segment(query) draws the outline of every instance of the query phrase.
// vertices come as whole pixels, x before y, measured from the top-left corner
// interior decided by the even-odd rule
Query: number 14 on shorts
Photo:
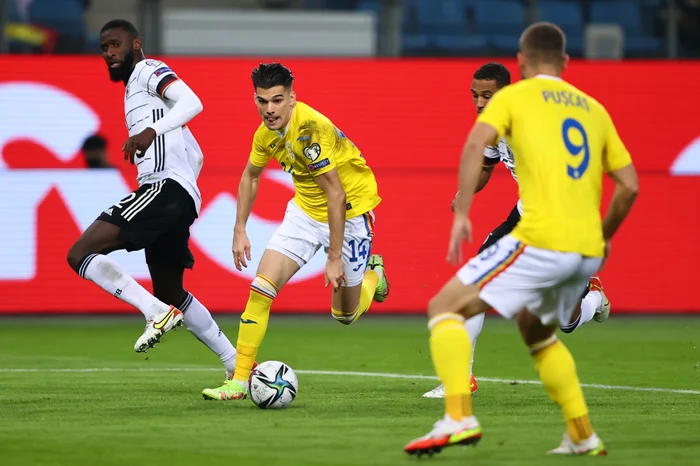
[[[349,262],[353,264],[357,263],[356,267],[352,268],[355,272],[359,271],[362,267],[366,267],[367,262],[370,254],[371,246],[371,240],[364,238],[360,240],[352,239],[347,242],[350,249],[350,254]]]

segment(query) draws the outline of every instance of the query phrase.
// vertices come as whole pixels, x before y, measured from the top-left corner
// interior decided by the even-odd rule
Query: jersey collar
[[[557,81],[561,81],[563,80],[559,77],[550,75],[542,74],[538,74],[534,77],[536,78],[547,79]]]

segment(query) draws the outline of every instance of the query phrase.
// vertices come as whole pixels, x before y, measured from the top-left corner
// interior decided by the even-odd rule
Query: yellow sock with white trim
[[[431,319],[428,324],[431,333],[430,340],[431,357],[437,374],[445,388],[445,400],[446,414],[453,419],[460,421],[464,417],[472,416],[471,395],[469,377],[469,363],[471,356],[471,345],[469,337],[464,325],[464,318],[459,314],[445,313]]]
[[[591,437],[593,433],[590,421],[588,409],[585,402],[576,371],[575,363],[571,354],[563,343],[554,336],[546,341],[529,347],[535,362],[535,367],[550,397],[561,409],[566,422],[569,435],[574,443],[578,443]]]
[[[243,383],[247,383],[259,349],[264,338],[268,324],[271,305],[278,292],[277,287],[267,278],[258,274],[250,285],[250,295],[244,312],[241,316],[236,350],[237,354],[236,367],[233,379]]]

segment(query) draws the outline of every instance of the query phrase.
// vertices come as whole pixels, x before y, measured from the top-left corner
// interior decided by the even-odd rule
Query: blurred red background
[[[135,186],[135,168],[122,162],[119,148],[127,136],[123,110],[123,85],[111,83],[101,58],[0,57],[0,202],[1,228],[0,312],[124,312],[130,308],[77,276],[65,263],[66,252],[85,226]],[[295,72],[297,97],[328,116],[362,151],[378,180],[383,203],[378,207],[374,251],[384,256],[393,293],[385,303],[373,306],[372,312],[423,312],[428,300],[455,271],[444,261],[451,219],[449,205],[457,186],[457,168],[461,147],[475,117],[470,92],[471,75],[484,61],[468,60],[282,60]],[[700,232],[700,180],[693,175],[672,175],[673,161],[700,136],[700,128],[693,113],[700,104],[700,82],[690,77],[700,75],[700,62],[572,62],[563,77],[606,105],[640,172],[640,194],[636,207],[614,241],[611,259],[602,277],[615,312],[700,312],[694,278]],[[213,311],[239,311],[244,307],[253,270],[246,275],[233,272],[230,245],[238,179],[248,157],[252,135],[260,120],[254,107],[250,71],[261,60],[168,58],[166,63],[201,96],[205,109],[190,125],[206,156],[199,182],[204,199],[202,214],[193,229],[191,245],[197,261],[194,270],[186,274],[186,286]],[[517,188],[507,169],[498,167],[488,187],[477,195],[472,217],[476,243],[468,246],[467,255],[473,254],[490,230],[503,221],[517,200]],[[257,259],[292,195],[289,177],[272,165],[262,183],[249,233]],[[330,301],[329,291],[323,288],[322,257],[317,257],[302,277],[285,287],[276,301],[274,311],[327,312]],[[121,171],[87,170],[79,151],[83,138],[97,130],[109,140],[110,159]],[[129,254],[125,267],[149,287],[141,252]],[[700,166],[700,147],[688,153],[678,170]],[[514,61],[505,61],[514,76],[518,74]],[[606,183],[604,207],[611,192],[610,183]]]

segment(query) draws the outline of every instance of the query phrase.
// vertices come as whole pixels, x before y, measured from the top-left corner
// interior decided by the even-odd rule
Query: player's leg
[[[266,333],[272,304],[278,293],[300,268],[309,261],[320,247],[314,226],[309,222],[310,218],[304,214],[298,206],[290,201],[282,223],[273,235],[262,257],[254,279],[251,284],[249,298],[240,319],[237,346],[237,357],[234,377],[222,386],[214,389],[205,389],[202,393],[204,398],[223,401],[244,399],[247,395],[249,377],[255,363],[255,359]]]
[[[139,309],[147,320],[159,313],[170,310],[170,306],[154,297],[106,254],[120,249],[136,250],[144,248],[151,240],[146,231],[140,232],[138,218],[132,218],[131,215],[141,202],[148,201],[156,191],[153,185],[146,185],[102,213],[83,233],[69,250],[67,257],[69,265],[83,278],[91,281],[113,296]]]
[[[551,400],[558,405],[562,412],[567,426],[567,433],[560,447],[549,452],[555,454],[574,454],[575,450],[571,446],[584,446],[582,453],[596,455],[606,454],[604,448],[592,429],[588,410],[580,386],[573,357],[564,344],[556,336],[556,325],[543,325],[538,317],[524,310],[518,315],[518,323],[524,340],[535,363],[535,368]]]
[[[196,215],[193,205],[190,215],[183,218],[183,223],[159,238],[150,246],[146,248],[146,258],[152,279],[154,295],[162,301],[176,305],[178,310],[183,313],[183,323],[190,332],[220,358],[225,368],[227,380],[231,377],[235,368],[236,354],[235,349],[229,340],[219,327],[206,307],[192,294],[184,289],[184,270],[193,268],[194,258],[189,248],[189,228]],[[155,336],[156,342],[160,335],[149,322],[144,333],[137,343],[137,347],[149,344],[149,340]]]
[[[347,283],[337,292],[332,294],[331,315],[339,322],[345,325],[350,325],[370,309],[372,301],[383,302],[389,295],[389,283],[386,276],[383,259],[380,255],[371,253],[373,236],[374,215],[372,211],[360,216],[347,220],[345,227],[345,235],[343,247],[343,258]],[[329,232],[324,228],[322,232],[324,236],[324,246],[327,246]]]
[[[477,340],[482,330],[485,318],[485,313],[481,313],[465,320],[465,326],[471,341],[471,355],[469,364],[470,384],[471,393],[475,393],[478,389],[478,385],[475,377],[473,374],[473,366]],[[499,240],[511,232],[520,219],[520,215],[516,205],[512,210],[506,220],[489,234],[484,242],[478,250],[478,254],[489,248]],[[444,398],[445,394],[445,386],[441,384],[431,390],[423,394],[423,397],[430,398]]]
[[[429,303],[428,309],[431,355],[436,372],[445,388],[445,417],[437,423],[431,432],[407,445],[404,450],[410,454],[420,454],[436,452],[447,446],[475,443],[481,438],[481,427],[473,414],[469,373],[469,363],[472,349],[469,335],[463,321],[495,308],[507,318],[513,317],[524,305],[537,297],[537,293],[527,289],[514,289],[514,284],[521,280],[523,273],[533,264],[521,264],[524,246],[509,234],[471,260],[459,270],[456,277],[449,281]]]
[[[203,390],[202,394],[205,399],[222,401],[231,400],[240,400],[246,398],[248,393],[248,381],[251,372],[256,364],[255,360],[266,333],[272,304],[278,293],[300,268],[300,264],[283,253],[269,247],[264,252],[255,277],[250,286],[250,294],[244,311],[240,318],[239,328],[236,349],[237,354],[234,373],[232,378],[225,381],[221,387]]]
[[[604,322],[608,317],[610,313],[610,303],[604,292],[601,280],[598,276],[593,276],[585,286],[582,296],[575,309],[570,322],[566,325],[562,326],[561,329],[564,333],[570,333],[584,324],[593,320],[600,322]]]
[[[569,320],[572,309],[579,297],[580,287],[586,280],[586,274],[579,278],[575,275],[562,283],[544,291],[541,302],[531,307],[530,311],[524,310],[519,313],[518,322],[522,336],[535,362],[535,367],[549,396],[560,407],[567,426],[567,430],[561,445],[549,453],[554,454],[599,456],[606,454],[605,447],[592,429],[588,409],[580,385],[573,357],[563,343],[558,340],[555,331],[560,322]],[[589,270],[601,262],[596,259],[584,259],[581,268]]]

